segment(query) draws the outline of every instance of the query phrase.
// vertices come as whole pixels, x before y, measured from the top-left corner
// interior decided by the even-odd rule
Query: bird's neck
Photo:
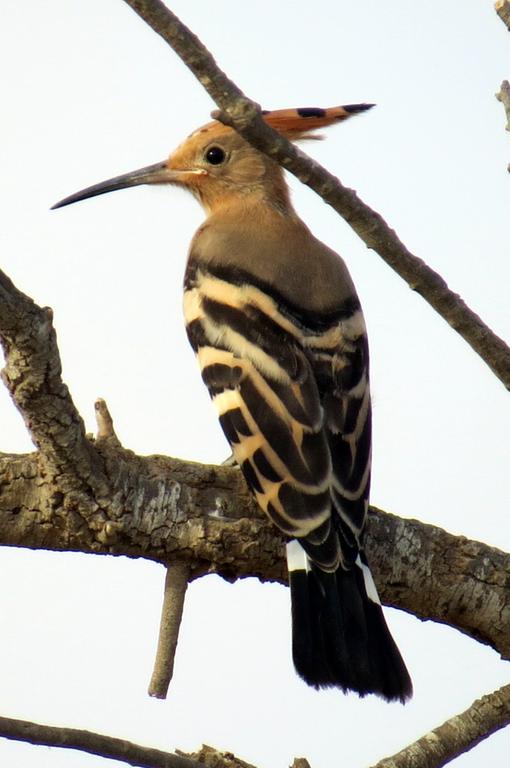
[[[296,216],[291,202],[288,188],[282,174],[274,174],[269,180],[266,173],[262,181],[251,184],[235,185],[227,183],[203,184],[197,191],[199,200],[208,215],[215,215],[230,211],[235,211],[240,215],[247,215],[252,216],[264,210],[286,216]]]
[[[204,224],[205,228],[220,232],[229,232],[244,233],[245,239],[256,238],[264,240],[267,238],[279,240],[284,239],[306,228],[300,219],[289,201],[287,205],[281,205],[262,196],[248,194],[244,195],[237,195],[230,197],[223,197],[222,202],[213,206],[207,211],[208,215]]]

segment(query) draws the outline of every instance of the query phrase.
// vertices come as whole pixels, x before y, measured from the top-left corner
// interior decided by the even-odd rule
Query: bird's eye
[[[208,163],[212,165],[218,165],[222,163],[225,159],[225,152],[221,147],[217,146],[212,146],[206,151],[205,158]]]

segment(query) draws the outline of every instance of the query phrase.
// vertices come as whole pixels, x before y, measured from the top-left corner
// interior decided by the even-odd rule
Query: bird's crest
[[[265,122],[275,130],[293,141],[313,139],[320,139],[324,137],[314,132],[320,129],[329,127],[372,108],[376,104],[368,103],[361,103],[324,108],[314,107],[292,108],[273,110],[263,110],[261,114]],[[216,120],[213,120],[194,131],[187,139],[208,133],[217,136],[231,133],[233,129]]]
[[[291,140],[316,139],[322,137],[312,133],[319,129],[328,127],[369,109],[376,105],[368,103],[362,103],[326,108],[319,108],[313,107],[282,109],[262,112],[263,119],[271,127]]]

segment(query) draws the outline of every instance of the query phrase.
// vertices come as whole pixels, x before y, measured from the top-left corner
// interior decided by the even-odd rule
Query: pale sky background
[[[181,285],[187,246],[203,215],[195,201],[178,190],[135,188],[50,212],[52,202],[93,183],[164,158],[185,136],[208,119],[213,103],[172,51],[120,0],[2,0],[0,11],[0,64],[2,73],[1,166],[1,268],[38,303],[53,307],[66,382],[90,432],[94,430],[93,404],[98,395],[107,399],[122,444],[142,454],[161,453],[213,463],[229,453],[182,328]],[[314,692],[296,677],[291,664],[288,590],[249,579],[233,586],[208,576],[190,587],[169,700],[160,703],[146,696],[156,643],[164,568],[138,560],[5,549],[0,549],[0,715],[93,730],[168,750],[197,748],[203,742],[231,751],[260,768],[285,768],[297,754],[308,758],[313,768],[366,768],[469,706],[474,699],[509,681],[509,668],[493,651],[450,629],[387,609],[390,624],[413,676],[416,697],[406,707],[334,692]],[[229,76],[266,109],[376,101],[377,108],[329,132],[327,141],[304,147],[385,216],[407,245],[436,269],[499,334],[510,339],[508,222],[510,145],[503,109],[493,96],[510,73],[510,36],[488,0],[417,3],[401,0],[261,2],[177,0],[169,5],[205,41]],[[508,550],[510,543],[508,470],[510,421],[508,393],[470,348],[312,193],[291,179],[296,207],[316,235],[344,255],[365,309],[371,343],[375,430],[373,503]],[[0,764],[12,768],[95,768],[108,763],[85,754],[0,741]],[[456,768],[509,766],[510,732],[508,728],[455,762]],[[24,452],[33,449],[21,420],[4,389],[0,391],[1,451]]]

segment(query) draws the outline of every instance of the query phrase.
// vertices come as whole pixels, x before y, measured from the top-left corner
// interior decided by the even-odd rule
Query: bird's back
[[[311,322],[324,318],[329,318],[358,302],[354,286],[344,262],[339,255],[316,238],[292,209],[282,212],[270,205],[242,198],[237,205],[218,210],[207,219],[197,232],[191,244],[188,263],[189,267],[200,264],[225,274],[245,273],[247,280],[254,284],[260,284],[297,313],[310,313]]]
[[[364,321],[350,277],[341,258],[311,235],[295,214],[286,215],[263,206],[241,207],[210,216],[193,240],[186,274],[185,313],[189,336],[233,451],[259,503],[276,524],[290,536],[308,537],[307,550],[321,566],[336,569],[341,558],[350,565],[355,558],[367,506],[370,456],[370,430],[367,350]],[[367,431],[362,453],[357,453],[356,438]]]

